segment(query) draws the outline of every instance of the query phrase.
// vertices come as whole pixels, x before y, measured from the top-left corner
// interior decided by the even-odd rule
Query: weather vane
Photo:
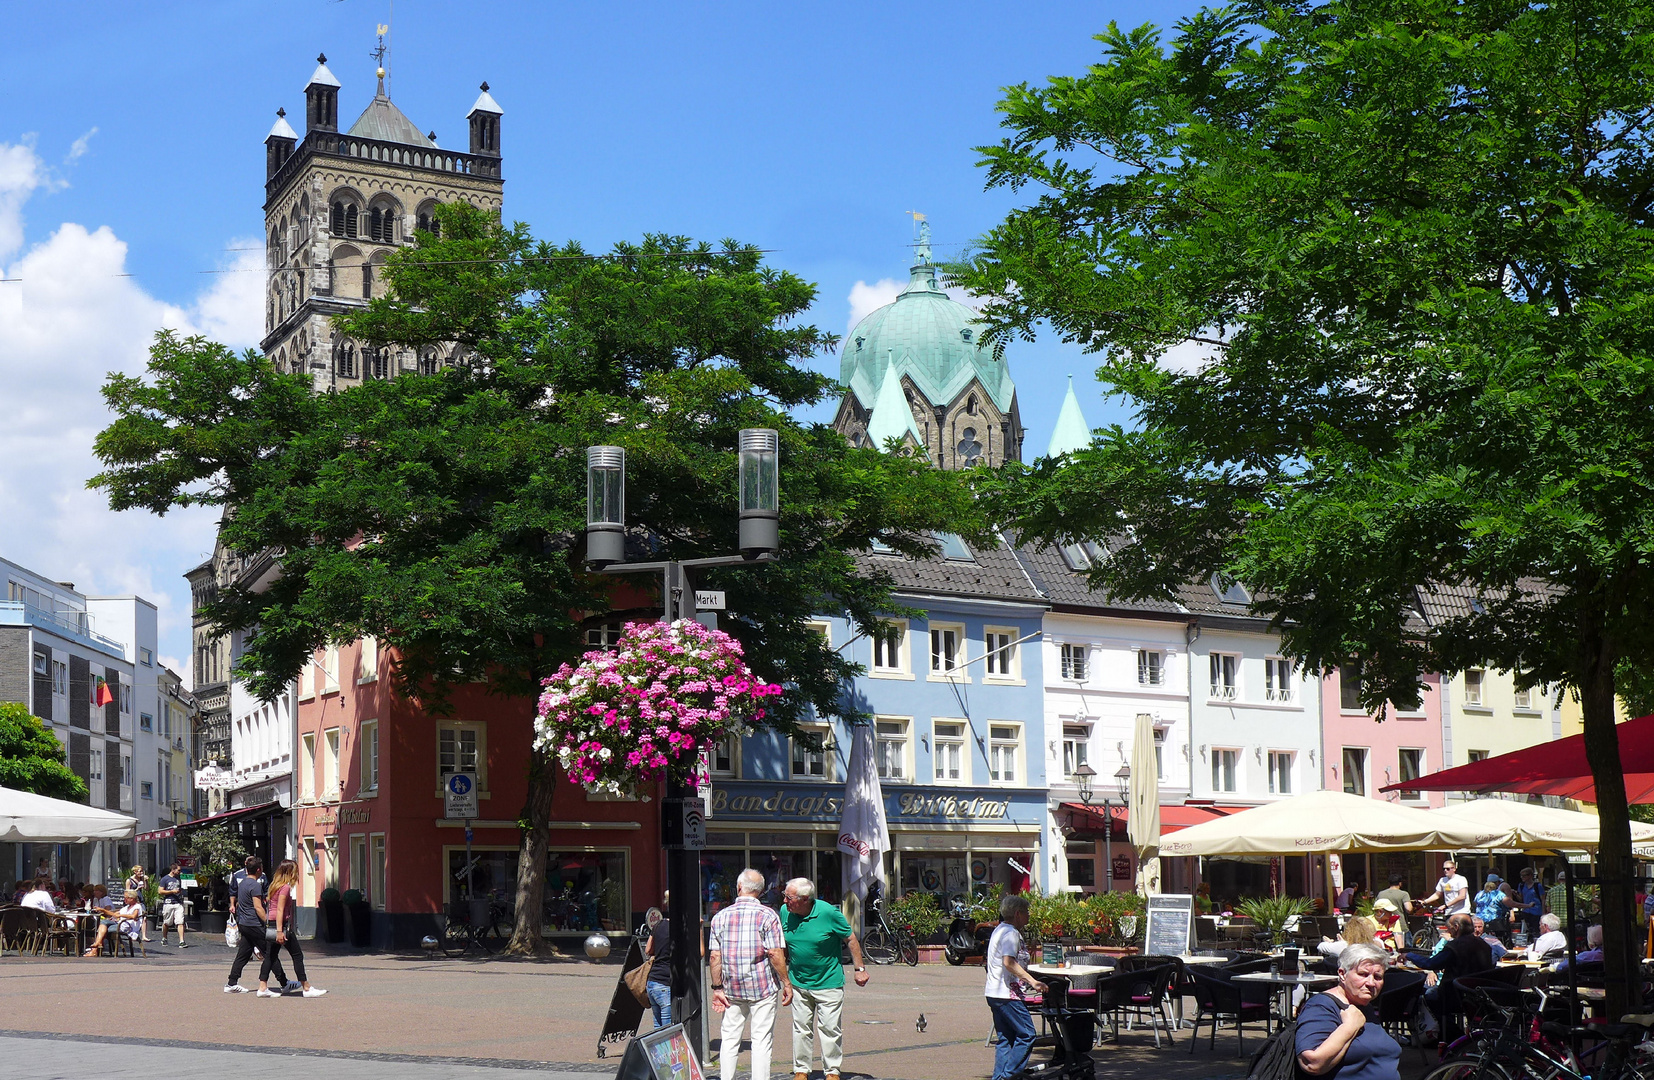
[[[385,60],[388,50],[385,39],[389,31],[389,24],[377,24],[377,33],[378,37],[376,49],[372,50],[369,55],[376,60],[377,69],[376,73],[379,81],[379,94],[384,96],[384,80],[386,75]]]

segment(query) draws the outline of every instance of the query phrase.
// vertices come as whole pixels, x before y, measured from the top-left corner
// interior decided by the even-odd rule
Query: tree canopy
[[[1092,572],[1096,582],[1125,595],[1153,595],[1190,576],[1222,571],[1247,582],[1281,629],[1285,647],[1316,670],[1356,664],[1365,706],[1417,702],[1421,673],[1491,664],[1580,696],[1603,819],[1602,865],[1608,942],[1611,1012],[1628,1001],[1629,837],[1613,722],[1614,689],[1654,664],[1654,412],[1654,249],[1649,246],[1654,173],[1654,6],[1632,1],[1349,0],[1203,10],[1165,35],[1151,27],[1101,34],[1102,59],[1083,74],[1009,88],[1000,106],[1010,136],[983,151],[989,185],[1034,190],[953,272],[969,288],[996,298],[986,311],[998,335],[1032,334],[1041,321],[1101,356],[1100,379],[1136,409],[1137,426],[1099,431],[1089,450],[996,477],[984,486],[996,513],[1040,538],[1123,537],[1123,549]],[[1460,589],[1460,611],[1420,629],[1417,588]]]
[[[0,786],[69,801],[83,802],[88,796],[87,783],[67,767],[64,747],[43,722],[29,712],[27,706],[17,703],[0,703]]]
[[[915,550],[929,529],[959,529],[972,504],[955,479],[907,456],[852,449],[828,426],[797,422],[791,411],[819,400],[833,384],[804,365],[834,340],[798,319],[815,297],[810,283],[764,264],[760,251],[728,240],[718,247],[662,234],[594,256],[575,244],[553,246],[462,204],[440,208],[441,240],[426,232],[385,264],[386,296],[335,323],[335,333],[375,347],[457,348],[453,362],[435,374],[374,379],[338,392],[317,393],[309,375],[279,373],[266,358],[164,333],[157,338],[145,378],[111,375],[104,393],[117,418],[96,440],[106,470],[93,480],[116,508],[145,507],[157,513],[200,502],[226,508],[220,540],[240,554],[279,553],[280,574],[222,591],[206,612],[219,628],[246,633],[238,671],[260,695],[280,693],[318,646],[370,634],[395,649],[397,688],[439,709],[448,686],[483,682],[503,693],[522,693],[583,650],[582,617],[609,610],[614,580],[584,570],[585,447],[610,443],[627,449],[627,512],[638,557],[687,558],[732,553],[736,537],[736,431],[774,427],[781,439],[781,554],[762,570],[706,570],[702,584],[728,593],[721,627],[741,640],[755,671],[789,687],[765,719],[787,729],[811,709],[827,715],[840,709],[840,684],[855,668],[808,626],[807,618],[834,610],[869,628],[890,604],[888,582],[857,572],[853,555],[878,535]],[[528,820],[547,820],[551,776],[537,761]],[[539,894],[519,896],[518,916],[532,918],[537,939]]]

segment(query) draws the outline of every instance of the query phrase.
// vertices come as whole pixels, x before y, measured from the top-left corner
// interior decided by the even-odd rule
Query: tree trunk
[[[1600,834],[1597,856],[1600,887],[1607,1016],[1613,1020],[1640,1007],[1640,966],[1636,955],[1639,943],[1635,934],[1633,864],[1629,813],[1615,721],[1614,650],[1600,633],[1579,689],[1583,715],[1583,742],[1595,785]]]
[[[526,813],[529,826],[523,833],[518,866],[514,930],[505,954],[521,956],[539,955],[546,950],[542,932],[544,914],[543,900],[549,839],[549,827],[556,784],[556,771],[546,754],[538,753],[531,756]]]

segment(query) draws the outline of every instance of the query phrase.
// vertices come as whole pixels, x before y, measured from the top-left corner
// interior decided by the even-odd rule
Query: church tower
[[[983,342],[984,325],[973,309],[952,299],[942,290],[932,258],[929,222],[919,217],[919,240],[908,285],[893,303],[881,307],[860,321],[842,345],[840,382],[845,389],[833,426],[855,445],[886,446],[890,437],[922,453],[935,466],[952,470],[1021,460],[1024,433],[1016,393],[1000,346]]]
[[[453,347],[377,348],[342,338],[332,326],[332,317],[361,307],[383,292],[382,265],[393,250],[414,243],[416,230],[438,228],[433,207],[461,199],[498,215],[504,190],[499,145],[501,111],[485,84],[467,118],[470,140],[468,153],[439,148],[434,132],[422,133],[385,94],[384,43],[380,40],[377,92],[352,126],[341,134],[339,120],[340,84],[321,55],[305,89],[305,133],[295,133],[282,109],[266,140],[267,170],[265,208],[268,267],[266,333],[260,347],[281,371],[308,374],[318,392],[411,372],[433,372],[453,359]]]

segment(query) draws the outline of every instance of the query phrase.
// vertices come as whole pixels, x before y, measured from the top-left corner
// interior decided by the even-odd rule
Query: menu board
[[[672,1025],[638,1039],[656,1080],[705,1080],[703,1071],[682,1025]]]
[[[1178,956],[1189,952],[1193,923],[1194,897],[1187,894],[1150,895],[1147,899],[1147,925],[1145,930],[1143,952],[1147,955]]]

